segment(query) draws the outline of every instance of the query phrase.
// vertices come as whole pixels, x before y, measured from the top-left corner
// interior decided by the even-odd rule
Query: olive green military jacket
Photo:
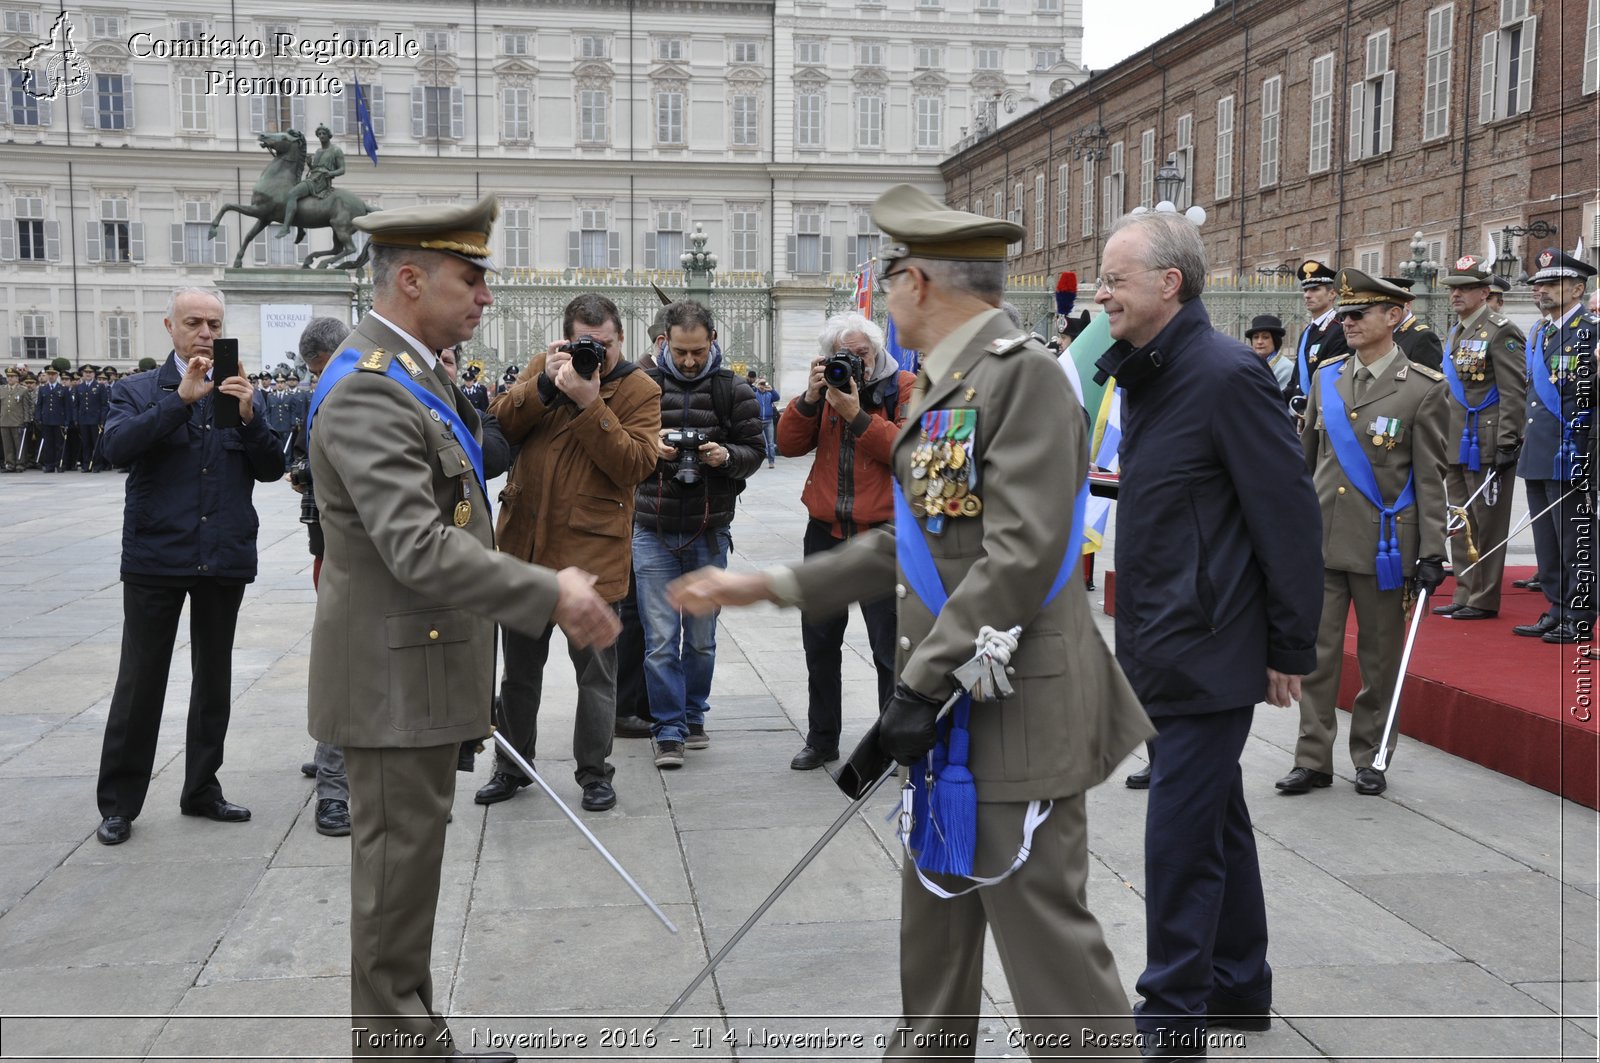
[[[1451,358],[1468,404],[1479,405],[1491,388],[1499,388],[1499,402],[1478,412],[1478,430],[1481,464],[1485,470],[1492,465],[1498,446],[1514,446],[1521,438],[1527,388],[1525,338],[1521,330],[1503,315],[1485,306],[1471,328],[1463,334],[1459,324],[1451,329],[1446,357]],[[1451,398],[1448,404],[1449,419],[1446,430],[1446,454],[1448,463],[1460,464],[1460,440],[1467,423],[1466,407]]]
[[[1061,368],[1041,346],[1016,334],[1004,317],[997,314],[959,355],[947,375],[916,397],[891,452],[896,481],[909,486],[924,413],[940,410],[971,411],[979,468],[979,514],[949,517],[940,536],[921,530],[950,599],[937,617],[910,589],[897,562],[894,529],[879,528],[796,568],[801,604],[809,615],[838,614],[852,601],[897,595],[897,673],[912,690],[943,701],[953,690],[948,674],[972,657],[980,627],[1024,628],[1009,670],[1016,694],[1002,701],[972,704],[970,769],[981,801],[1024,801],[1075,795],[1105,778],[1131,749],[1154,733],[1147,716],[1093,622],[1078,557],[1066,558],[1074,501],[1087,469],[1087,420]],[[1064,561],[1072,571],[1065,588],[1046,606],[1045,598]],[[920,529],[927,517],[915,506]]]
[[[319,405],[310,446],[311,469],[326,547],[312,637],[309,682],[309,731],[320,741],[356,747],[426,747],[457,743],[489,734],[497,622],[535,636],[547,628],[557,600],[556,574],[494,551],[491,513],[462,446],[416,397],[382,372],[357,370],[337,382]],[[480,439],[478,415],[458,389],[446,382],[393,330],[369,315],[345,342],[364,355],[384,352],[362,363],[381,365],[407,351],[421,385],[452,404]],[[456,520],[462,500],[471,507],[463,525]]]
[[[0,427],[21,427],[29,421],[31,413],[31,404],[28,391],[23,385],[10,385],[0,384]]]
[[[1419,557],[1445,557],[1446,505],[1444,489],[1447,390],[1441,373],[1397,356],[1380,378],[1370,382],[1360,404],[1353,397],[1353,373],[1359,362],[1354,354],[1333,363],[1338,369],[1336,384],[1355,433],[1371,465],[1384,502],[1393,503],[1403,490],[1409,476],[1414,474],[1415,504],[1397,514],[1403,573],[1409,578]],[[1323,371],[1315,373],[1302,442],[1323,513],[1324,567],[1354,573],[1375,574],[1381,513],[1354,486],[1339,462],[1327,434],[1322,393]]]

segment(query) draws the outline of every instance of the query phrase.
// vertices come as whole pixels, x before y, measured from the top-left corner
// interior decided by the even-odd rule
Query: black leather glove
[[[927,698],[911,689],[903,683],[899,683],[880,716],[878,739],[879,748],[901,765],[909,766],[924,758],[937,742],[936,719],[942,703]]]
[[[1419,558],[1415,569],[1414,576],[1419,592],[1424,592],[1431,595],[1444,581],[1443,560],[1435,557]]]
[[[1502,469],[1514,468],[1518,461],[1522,444],[1520,439],[1516,443],[1508,445],[1502,445],[1497,448],[1495,459],[1495,465]]]

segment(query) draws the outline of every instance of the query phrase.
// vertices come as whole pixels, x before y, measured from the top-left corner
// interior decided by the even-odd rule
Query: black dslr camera
[[[299,522],[308,525],[320,524],[320,516],[314,493],[308,458],[299,458],[289,465],[287,471],[291,486],[301,489],[301,498]]]
[[[851,379],[856,380],[858,393],[863,389],[865,376],[865,365],[864,360],[847,350],[841,349],[835,351],[824,364],[823,371],[824,379],[827,386],[839,390],[848,390]]]
[[[576,373],[586,379],[592,378],[597,370],[605,361],[607,354],[606,346],[591,337],[585,336],[559,347],[560,350],[571,354],[571,366]]]
[[[667,431],[663,438],[666,445],[678,450],[674,480],[686,485],[693,485],[701,479],[699,463],[698,447],[710,441],[710,436],[706,431],[695,429],[680,429]]]

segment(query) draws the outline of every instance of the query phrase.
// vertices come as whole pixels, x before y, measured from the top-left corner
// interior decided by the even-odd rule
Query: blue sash
[[[1447,355],[1443,360],[1443,369],[1452,399],[1466,409],[1467,417],[1460,442],[1457,464],[1465,465],[1473,472],[1481,471],[1481,456],[1478,425],[1480,411],[1490,406],[1497,405],[1500,397],[1497,385],[1491,386],[1483,401],[1476,405],[1469,405],[1466,400],[1464,387],[1458,376],[1451,356]]]
[[[1303,330],[1299,343],[1297,357],[1298,378],[1300,387],[1300,393],[1309,399],[1311,387],[1310,371],[1307,359],[1307,345],[1310,334],[1310,326]]]
[[[945,846],[941,833],[969,841],[975,837],[975,824],[943,831],[932,812],[929,788],[914,774],[908,785],[913,788],[913,829],[909,843],[919,869],[971,877],[973,852],[964,846]],[[894,483],[896,554],[910,589],[937,616],[949,598],[923,533],[896,478]],[[962,695],[947,721],[943,743],[932,750],[932,776],[941,777],[949,767],[965,774],[969,754],[971,697]],[[1071,530],[1065,556],[1040,609],[1051,603],[1077,571],[1084,540],[1084,521],[1089,492],[1087,478],[1075,497]]]
[[[1380,512],[1380,527],[1376,560],[1376,574],[1379,590],[1394,590],[1403,587],[1402,555],[1397,534],[1397,514],[1415,504],[1414,472],[1410,474],[1399,496],[1391,506],[1384,503],[1369,459],[1360,440],[1351,426],[1343,399],[1335,384],[1343,365],[1335,364],[1319,373],[1324,425],[1338,462],[1350,482]]]
[[[1577,414],[1569,422],[1563,414],[1560,393],[1555,383],[1549,379],[1549,367],[1545,358],[1543,337],[1546,329],[1542,326],[1529,331],[1525,351],[1529,382],[1547,413],[1557,421],[1562,430],[1562,440],[1555,458],[1551,479],[1563,481],[1571,479],[1578,458],[1574,432],[1585,420],[1586,412]],[[1561,327],[1552,323],[1551,334],[1559,338]],[[1582,312],[1581,306],[1574,313]]]
[[[482,447],[472,431],[453,406],[415,381],[395,359],[391,359],[385,374],[402,385],[424,406],[437,415],[462,447],[472,465],[483,500],[487,517],[493,515],[484,477]],[[336,384],[355,369],[362,353],[353,348],[346,348],[330,362],[320,377],[306,416],[305,428],[308,454],[314,417],[320,405]]]

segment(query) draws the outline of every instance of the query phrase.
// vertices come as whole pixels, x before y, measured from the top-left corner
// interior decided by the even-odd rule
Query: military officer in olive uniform
[[[1085,904],[1085,791],[1108,775],[1127,752],[1154,733],[1132,689],[1094,628],[1082,580],[1070,577],[1057,597],[1049,595],[1051,579],[1080,561],[1067,553],[1075,513],[1074,486],[1086,482],[1087,422],[1064,376],[1042,345],[1014,327],[1001,309],[1007,244],[1023,237],[1020,225],[951,209],[908,184],[880,196],[871,213],[888,243],[879,258],[879,278],[903,343],[926,352],[906,422],[891,450],[898,495],[896,529],[875,529],[796,568],[744,574],[711,568],[686,576],[670,589],[675,606],[703,614],[719,606],[770,600],[820,616],[842,613],[851,602],[892,593],[898,597],[898,684],[879,721],[879,747],[922,777],[924,758],[937,742],[933,717],[952,690],[949,674],[971,657],[980,627],[1024,628],[1009,669],[1016,691],[1010,699],[971,706],[969,764],[978,792],[976,874],[994,877],[1013,865],[1031,802],[1054,802],[1020,868],[1001,882],[946,900],[928,890],[913,859],[903,861],[900,969],[905,1043],[895,1037],[888,1057],[974,1058],[986,931],[992,931],[1024,1031],[1035,1037],[1056,1036],[1050,1055],[1137,1056],[1127,999],[1098,923]],[[929,871],[926,877],[952,894],[972,884]],[[1114,1038],[1107,1048],[1084,1044],[1079,1033],[1086,1028]],[[923,597],[932,587],[949,591],[943,609]]]
[[[1447,394],[1442,373],[1408,361],[1392,337],[1405,312],[1405,291],[1348,267],[1338,274],[1338,313],[1354,353],[1315,373],[1302,441],[1324,516],[1324,594],[1315,672],[1303,681],[1295,768],[1275,785],[1286,794],[1301,794],[1332,783],[1337,694],[1342,671],[1346,618],[1353,601],[1358,629],[1357,653],[1362,685],[1352,707],[1350,746],[1358,794],[1377,795],[1386,789],[1385,775],[1372,766],[1399,672],[1412,589],[1421,584],[1431,591],[1443,581],[1446,513],[1444,490]]]
[[[1316,260],[1306,260],[1298,269],[1303,299],[1311,319],[1302,332],[1295,348],[1296,370],[1284,395],[1296,410],[1302,405],[1294,400],[1303,399],[1309,390],[1311,377],[1320,365],[1337,358],[1348,351],[1344,334],[1335,318],[1334,269]]]
[[[619,623],[579,569],[552,573],[493,550],[493,519],[483,484],[478,415],[445,375],[433,352],[471,336],[492,297],[484,281],[495,200],[490,196],[471,206],[421,206],[370,214],[356,224],[371,235],[374,297],[371,309],[325,372],[311,411],[310,459],[325,544],[311,648],[308,700],[311,736],[344,747],[352,814],[351,901],[352,1048],[354,1056],[429,1057],[453,1054],[449,1028],[434,1003],[429,959],[459,744],[489,734],[497,622],[536,635],[554,620],[576,645],[605,644],[614,638]]]
[[[1437,370],[1442,370],[1443,345],[1439,334],[1415,316],[1411,309],[1415,295],[1411,290],[1415,282],[1412,278],[1383,277],[1381,279],[1406,292],[1407,299],[1405,316],[1394,332],[1395,342],[1410,361]]]
[[[5,385],[0,387],[0,449],[3,449],[4,473],[21,472],[25,463],[22,455],[25,427],[28,422],[31,405],[30,392],[21,384],[21,373],[16,369],[7,369],[5,376]]]
[[[1562,644],[1589,640],[1595,615],[1595,535],[1591,445],[1596,394],[1596,337],[1600,322],[1583,307],[1586,285],[1596,268],[1557,249],[1546,249],[1536,258],[1537,270],[1530,278],[1538,308],[1545,318],[1528,338],[1524,356],[1528,381],[1523,443],[1516,474],[1526,481],[1530,515],[1550,510],[1533,522],[1537,576],[1549,607],[1535,623],[1512,628],[1516,634]]]
[[[1461,506],[1474,495],[1498,466],[1497,480],[1466,508],[1467,527],[1451,539],[1452,564],[1457,581],[1452,601],[1432,611],[1459,621],[1493,618],[1499,610],[1505,551],[1485,555],[1471,571],[1461,574],[1473,563],[1467,555],[1468,534],[1475,545],[1484,550],[1506,539],[1513,509],[1512,471],[1521,439],[1525,389],[1524,335],[1508,318],[1487,306],[1493,277],[1477,258],[1467,254],[1456,261],[1454,268],[1443,280],[1458,322],[1449,332],[1444,369],[1450,400],[1445,442],[1448,466],[1446,492],[1451,504]]]

